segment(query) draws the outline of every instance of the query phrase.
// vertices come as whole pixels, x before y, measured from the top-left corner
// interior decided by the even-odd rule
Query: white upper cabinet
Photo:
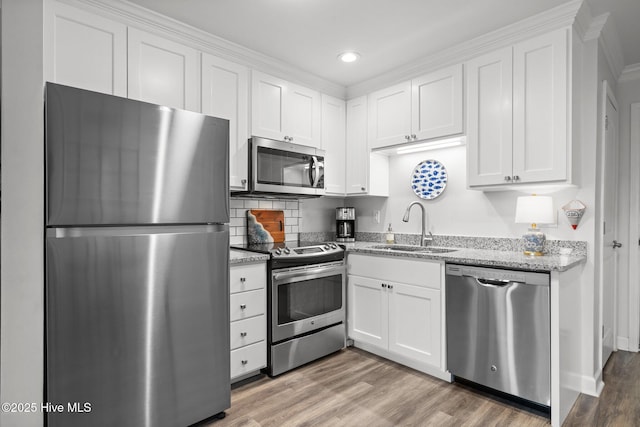
[[[563,29],[514,45],[513,77],[514,115],[513,174],[523,182],[558,181],[567,179],[567,152],[570,145],[567,131],[570,117],[568,110],[569,87],[568,82],[568,32]]]
[[[463,133],[463,91],[462,64],[427,74],[409,81],[369,94],[369,134],[370,148],[374,149],[412,142],[420,140],[438,138]]]
[[[473,185],[484,185],[499,184],[505,182],[505,177],[512,176],[512,49],[510,47],[473,59],[467,63],[467,131],[468,175],[469,183]]]
[[[252,71],[252,135],[311,146],[319,148],[321,144],[321,98],[318,92],[257,71]]]
[[[468,183],[470,187],[487,188],[512,184],[540,182],[563,182],[571,180],[568,162],[571,146],[568,134],[569,113],[568,48],[568,34],[565,28],[474,59],[467,64],[468,111],[467,136],[468,170]]]
[[[46,7],[45,18],[45,80],[53,82],[122,97],[127,97],[127,77],[126,73],[127,53],[127,29],[125,25],[57,2],[45,2]]]
[[[411,138],[418,140],[436,138],[463,133],[463,70],[461,64],[434,72],[412,80]]]
[[[407,82],[377,91],[369,95],[368,101],[369,107],[368,123],[369,125],[369,142],[370,148],[377,148],[400,144],[410,141],[411,127],[411,82]]]
[[[242,65],[236,64],[208,54],[203,53],[201,74],[202,78],[202,91],[201,96],[202,104],[201,111],[205,114],[229,120],[229,170],[230,186],[232,190],[246,190],[248,175],[248,109],[249,97],[248,93],[249,77],[248,69]]]
[[[180,44],[134,28],[129,28],[128,39],[128,74],[129,94],[130,98],[166,106],[194,111],[199,111],[200,107],[199,68],[199,55],[196,49]]]
[[[367,140],[368,130],[368,107],[366,95],[348,101],[346,116],[347,120],[346,139],[346,177],[345,189],[347,195],[364,195],[389,196],[389,161],[387,156],[376,153],[371,153]]]
[[[367,194],[367,182],[369,163],[369,153],[367,143],[367,96],[362,96],[347,101],[346,106],[346,173],[345,189],[347,195],[360,194]]]
[[[346,124],[345,101],[323,94],[322,97],[322,144],[321,148],[325,151],[325,184],[326,194],[345,195],[345,144],[346,132],[345,128]]]

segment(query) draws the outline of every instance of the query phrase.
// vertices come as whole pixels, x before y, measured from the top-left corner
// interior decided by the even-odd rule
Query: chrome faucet
[[[426,246],[433,241],[433,235],[429,230],[429,236],[427,237],[425,233],[426,231],[426,212],[424,207],[419,201],[415,201],[410,203],[406,209],[405,213],[402,220],[404,222],[408,222],[411,209],[414,205],[418,205],[422,211],[421,234],[420,246]]]

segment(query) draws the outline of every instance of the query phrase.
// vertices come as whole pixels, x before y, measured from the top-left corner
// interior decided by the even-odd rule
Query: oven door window
[[[278,325],[294,322],[332,312],[341,309],[343,305],[342,280],[342,274],[335,275],[281,284],[277,288],[278,314],[277,312]]]
[[[259,146],[257,149],[257,182],[261,184],[278,185],[283,186],[321,188],[324,186],[324,158],[305,154]]]

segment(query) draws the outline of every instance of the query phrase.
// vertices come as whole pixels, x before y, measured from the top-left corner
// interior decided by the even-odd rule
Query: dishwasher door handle
[[[513,283],[513,284],[518,283],[510,280],[491,279],[489,278],[482,278],[474,277],[477,283],[483,286],[492,287],[503,287]]]

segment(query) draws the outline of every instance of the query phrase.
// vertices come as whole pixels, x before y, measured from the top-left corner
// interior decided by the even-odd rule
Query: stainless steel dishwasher
[[[550,407],[550,278],[548,273],[518,271],[451,264],[446,264],[447,369],[455,376],[547,407]]]

